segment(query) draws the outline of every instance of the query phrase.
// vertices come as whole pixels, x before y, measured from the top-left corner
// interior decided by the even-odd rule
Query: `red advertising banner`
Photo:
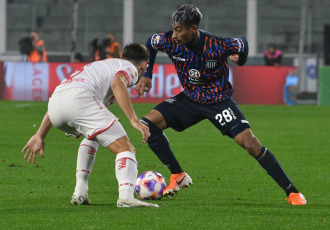
[[[233,97],[235,101],[239,104],[270,104],[279,105],[284,104],[283,97],[283,92],[286,79],[288,73],[296,68],[292,67],[282,67],[278,68],[270,66],[232,66],[233,79],[233,87],[235,91]]]
[[[25,63],[9,62],[5,62],[5,83],[6,87],[4,91],[4,100],[13,100],[36,101],[44,101],[48,100],[48,63]]]
[[[133,102],[142,103],[158,103],[176,95],[182,91],[182,87],[178,78],[177,73],[173,64],[155,64],[153,70],[152,87],[149,93],[145,93],[144,97],[142,98],[138,95],[134,87],[129,90]]]
[[[69,77],[74,71],[83,67],[87,63],[22,63],[6,62],[4,67],[5,71],[4,77],[5,81],[2,91],[4,93],[3,99],[8,100],[21,100],[36,101],[40,100],[47,101],[57,86],[63,80]],[[283,91],[286,78],[289,73],[295,67],[280,67],[280,68],[261,66],[232,66],[230,73],[234,89],[234,98],[238,104],[284,104],[283,97]],[[144,95],[142,98],[138,95],[134,87],[129,89],[130,94],[133,102],[140,103],[158,103],[179,93],[182,89],[175,68],[173,64],[155,64],[152,82],[152,87],[149,93]],[[0,73],[2,67],[0,63]]]
[[[50,97],[55,89],[61,82],[63,80],[67,78],[75,71],[81,68],[88,63],[49,63],[49,77],[48,96]]]
[[[148,94],[146,94],[141,98],[137,93],[134,87],[130,88],[129,91],[133,102],[140,103],[150,103],[152,102],[157,103],[162,101],[177,94],[182,90],[174,65],[170,64],[155,64],[154,67],[152,83],[152,88]],[[59,85],[61,81],[70,76],[74,71],[79,69],[83,67],[87,63],[49,63],[49,89],[48,87],[49,98],[58,84]]]

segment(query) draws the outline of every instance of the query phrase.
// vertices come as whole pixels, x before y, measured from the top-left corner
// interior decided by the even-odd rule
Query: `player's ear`
[[[193,33],[197,33],[198,32],[198,28],[197,25],[192,25],[190,28],[190,29]]]

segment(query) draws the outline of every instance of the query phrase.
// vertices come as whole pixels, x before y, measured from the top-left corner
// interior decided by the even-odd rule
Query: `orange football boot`
[[[192,180],[188,174],[184,172],[183,173],[175,174],[173,174],[171,175],[168,187],[165,188],[163,192],[163,196],[169,197],[174,196],[182,188],[190,187],[190,184],[192,184]]]
[[[294,192],[290,193],[290,194],[286,200],[288,200],[289,204],[294,205],[305,205],[307,202],[304,196],[302,195],[304,194],[298,193],[292,193]]]

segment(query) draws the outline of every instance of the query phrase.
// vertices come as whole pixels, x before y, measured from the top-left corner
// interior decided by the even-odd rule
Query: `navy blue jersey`
[[[228,80],[229,76],[229,69],[227,59],[229,55],[236,54],[240,54],[240,65],[245,63],[248,50],[248,45],[245,38],[223,38],[212,35],[205,31],[200,31],[200,40],[198,45],[194,47],[190,47],[186,45],[178,45],[172,37],[173,31],[167,31],[163,33],[155,34],[148,39],[146,45],[150,53],[150,64],[144,77],[152,77],[152,70],[157,51],[161,51],[166,53],[174,64],[185,95],[196,102],[206,104],[212,104],[223,100],[232,96],[233,92],[232,86]]]

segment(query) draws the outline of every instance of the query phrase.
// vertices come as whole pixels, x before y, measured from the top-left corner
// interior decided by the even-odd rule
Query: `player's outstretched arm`
[[[29,156],[28,160],[29,164],[32,160],[33,165],[36,161],[37,154],[40,150],[40,154],[43,158],[44,156],[44,140],[52,126],[52,123],[51,123],[47,112],[45,115],[43,120],[38,130],[35,135],[33,135],[24,147],[21,152],[23,153],[26,151],[24,158],[25,159]]]
[[[127,87],[128,81],[124,75],[122,74],[117,74],[111,84],[112,91],[119,105],[131,123],[133,127],[141,132],[143,138],[141,142],[146,143],[148,138],[150,137],[150,133],[149,128],[141,123],[138,118],[134,110]]]
[[[243,49],[240,51],[238,55],[239,57],[236,63],[240,66],[244,65],[247,61],[249,50],[248,42],[247,41],[245,37],[241,37],[240,40],[242,41],[243,45]]]
[[[149,92],[152,86],[152,79],[148,77],[142,77],[137,84],[135,88],[139,96],[140,95],[142,98],[145,92]]]
[[[147,40],[145,45],[149,52],[149,62],[146,73],[144,75],[140,80],[138,83],[135,88],[139,96],[143,97],[145,92],[149,92],[152,86],[152,76],[153,68],[157,53],[157,50],[154,49],[151,44],[152,42],[152,37],[154,36],[150,36]]]

